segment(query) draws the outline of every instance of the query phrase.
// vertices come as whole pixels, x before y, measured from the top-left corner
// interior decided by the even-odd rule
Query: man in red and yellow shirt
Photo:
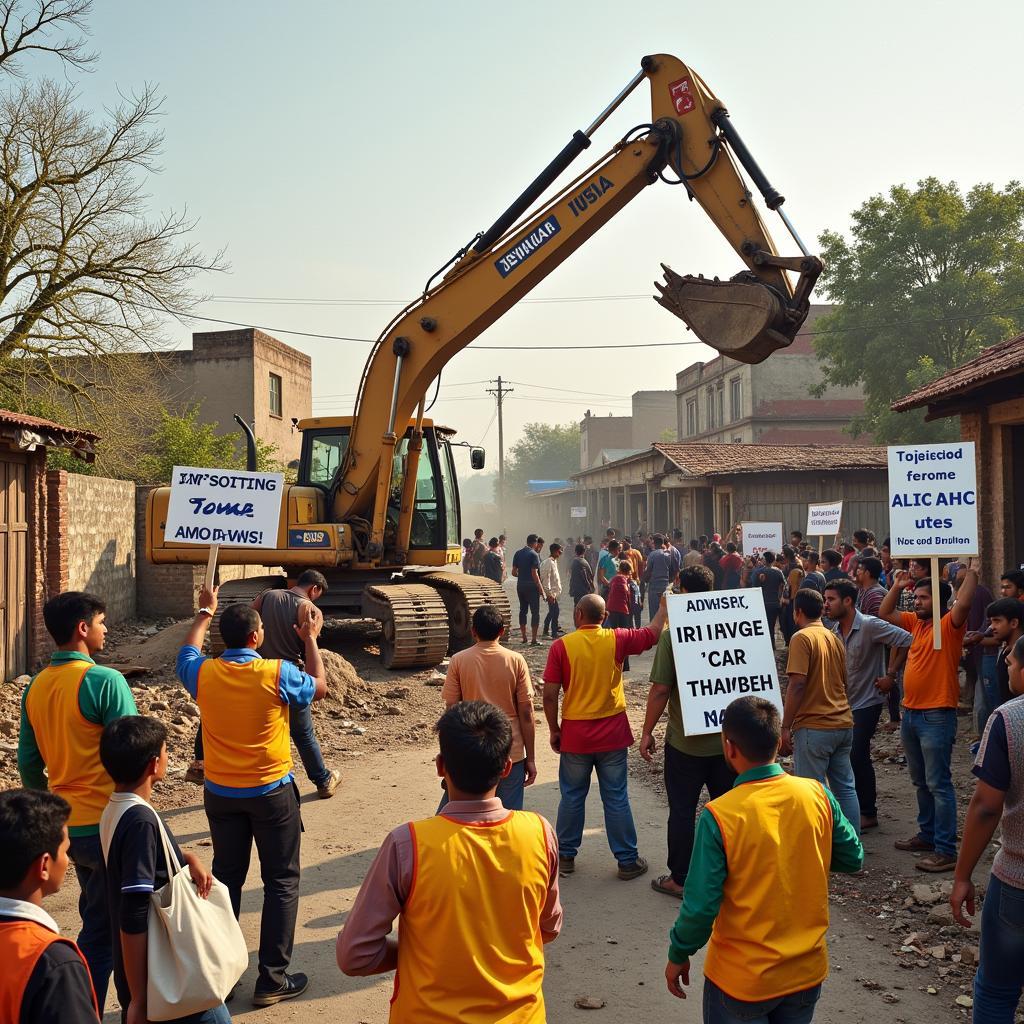
[[[647,872],[648,862],[638,854],[636,831],[628,798],[627,753],[634,740],[628,719],[621,675],[624,659],[655,647],[667,618],[664,596],[649,626],[641,629],[606,629],[601,626],[606,614],[605,603],[599,595],[585,595],[574,609],[575,631],[557,640],[551,647],[544,673],[543,701],[553,750],[560,754],[559,771],[560,801],[556,827],[559,845],[560,870],[567,874],[573,872],[585,822],[585,804],[593,771],[597,772],[604,809],[607,840],[618,865],[618,877],[626,881]],[[558,691],[563,691],[561,724],[558,718]]]
[[[933,608],[931,577],[920,578],[914,585],[915,612],[896,611],[898,598],[909,578],[906,572],[897,573],[892,587],[879,606],[878,616],[913,634],[904,670],[901,736],[911,780],[918,793],[918,831],[913,837],[895,842],[896,849],[928,854],[915,862],[915,868],[931,873],[954,870],[957,858],[957,800],[951,773],[951,758],[956,735],[959,694],[959,667],[969,614],[979,579],[976,571],[963,568],[965,575],[952,608],[946,611],[951,594],[950,584],[939,581],[940,609]],[[941,649],[935,650],[933,640],[933,615],[940,615]]]
[[[7,1024],[98,1024],[99,1015],[89,971],[83,955],[75,943],[60,936],[58,925],[42,906],[43,898],[59,891],[69,865],[69,838],[66,825],[71,809],[68,803],[56,794],[26,790],[10,790],[0,794],[0,964],[0,1020]]]
[[[336,950],[338,966],[349,976],[368,976],[397,969],[389,1019],[392,1024],[490,1024],[498,1019],[509,1024],[543,1024],[546,1018],[542,987],[544,968],[543,945],[558,937],[562,919],[558,887],[558,850],[550,825],[536,813],[506,810],[494,795],[499,781],[510,773],[511,726],[505,712],[483,701],[465,701],[451,706],[437,723],[440,751],[436,759],[436,770],[445,780],[450,800],[438,816],[396,827],[382,844],[339,935]],[[390,936],[395,917],[401,918],[397,939]]]

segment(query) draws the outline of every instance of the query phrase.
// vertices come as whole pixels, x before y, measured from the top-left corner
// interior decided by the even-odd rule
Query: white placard
[[[717,592],[671,595],[667,599],[670,633],[685,734],[689,736],[712,734],[720,731],[721,714],[732,701],[743,696],[754,695],[773,701],[782,713],[783,706],[773,642],[769,635],[762,592],[759,587]]]
[[[574,507],[576,506],[570,508],[570,518],[579,519],[586,518],[587,512],[587,507]]]
[[[758,555],[768,550],[778,554],[785,543],[782,523],[752,522],[743,522],[741,526],[741,547],[744,555]]]
[[[842,515],[843,501],[827,503],[808,505],[808,514],[807,527],[805,532],[806,536],[835,536],[839,534]]]
[[[174,466],[164,537],[169,542],[236,547],[276,547],[283,492],[283,474]]]
[[[979,555],[977,515],[975,445],[972,441],[951,444],[893,445],[888,448],[890,540],[892,557]]]

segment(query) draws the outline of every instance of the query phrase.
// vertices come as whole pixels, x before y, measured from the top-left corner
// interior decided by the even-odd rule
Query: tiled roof
[[[764,401],[758,404],[754,411],[754,416],[775,416],[788,419],[797,417],[845,419],[864,412],[864,399],[831,399],[821,398],[815,399],[781,400]]]
[[[659,443],[652,446],[677,466],[683,474],[691,476],[708,476],[779,471],[820,471],[854,469],[887,468],[887,449],[879,446],[824,444],[761,444]]]
[[[978,356],[917,389],[892,404],[891,408],[898,412],[905,411],[968,392],[987,382],[1024,371],[1024,335],[1019,335],[984,349]]]
[[[72,438],[82,438],[95,441],[99,439],[99,435],[87,430],[64,426],[42,418],[0,409],[0,424],[9,425],[34,430],[40,429],[62,434]]]

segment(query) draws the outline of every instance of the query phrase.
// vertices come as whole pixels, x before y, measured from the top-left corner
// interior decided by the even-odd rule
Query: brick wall
[[[67,589],[92,591],[103,597],[107,605],[107,620],[113,623],[134,617],[136,613],[135,570],[136,553],[135,520],[135,483],[71,473],[63,475],[66,501],[61,502],[60,515],[64,521],[66,541]]]
[[[27,612],[28,626],[28,666],[33,669],[47,657],[52,645],[43,620],[42,609],[49,595],[46,574],[46,559],[48,528],[46,512],[47,508],[46,449],[41,448],[34,453],[30,453],[26,487],[27,519],[29,535]]]

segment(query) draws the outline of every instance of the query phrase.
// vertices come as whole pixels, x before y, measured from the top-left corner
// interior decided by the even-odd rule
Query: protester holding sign
[[[729,704],[722,718],[722,739],[725,758],[738,775],[731,791],[707,804],[698,822],[695,846],[682,907],[671,933],[665,977],[670,994],[685,999],[684,986],[689,984],[689,958],[711,938],[704,964],[704,1021],[709,1022],[765,1021],[810,1022],[828,970],[826,935],[829,921],[828,872],[855,873],[863,866],[863,847],[832,794],[817,782],[787,775],[776,761],[780,740],[780,716],[773,702],[747,695]]]
[[[789,681],[782,724],[782,754],[793,753],[795,775],[828,784],[854,829],[859,827],[860,809],[852,767],[853,717],[847,693],[846,660],[842,642],[822,624],[823,599],[816,591],[800,590],[794,600],[794,616],[798,631],[791,640],[787,669]]]
[[[654,890],[678,898],[682,897],[693,848],[697,807],[702,790],[706,787],[711,800],[729,791],[736,775],[724,757],[720,732],[697,736],[687,736],[684,726],[670,629],[660,635],[650,675],[651,684],[639,749],[640,756],[650,763],[656,750],[653,730],[667,707],[669,716],[665,738],[664,781],[669,807],[667,834],[669,873],[652,880],[651,885]],[[698,565],[682,569],[678,580],[680,591],[685,594],[707,593],[713,591],[713,575],[705,566]]]
[[[901,737],[911,778],[918,795],[918,834],[895,843],[897,849],[931,854],[916,862],[915,868],[928,872],[952,871],[956,863],[957,810],[956,795],[951,773],[951,756],[957,728],[956,710],[959,702],[959,665],[968,618],[979,576],[974,570],[964,569],[965,576],[952,609],[944,611],[952,593],[949,583],[939,582],[942,648],[936,650],[933,643],[933,581],[929,578],[918,579],[914,591],[916,612],[895,611],[899,595],[908,580],[908,573],[900,571],[879,610],[879,616],[913,634],[904,674]]]
[[[293,948],[299,889],[301,818],[290,750],[289,706],[303,708],[327,694],[326,675],[317,644],[323,617],[309,617],[295,629],[303,641],[306,672],[289,661],[261,659],[257,653],[265,632],[259,615],[253,608],[237,603],[224,609],[219,628],[227,648],[219,658],[205,658],[200,651],[217,606],[217,588],[204,587],[199,594],[200,608],[177,658],[177,675],[201,709],[206,750],[204,802],[214,849],[213,874],[228,887],[236,917],[240,914],[241,894],[255,840],[264,886],[258,973],[253,1000],[256,1006],[268,1006],[303,993],[309,982],[304,973],[286,974]]]

